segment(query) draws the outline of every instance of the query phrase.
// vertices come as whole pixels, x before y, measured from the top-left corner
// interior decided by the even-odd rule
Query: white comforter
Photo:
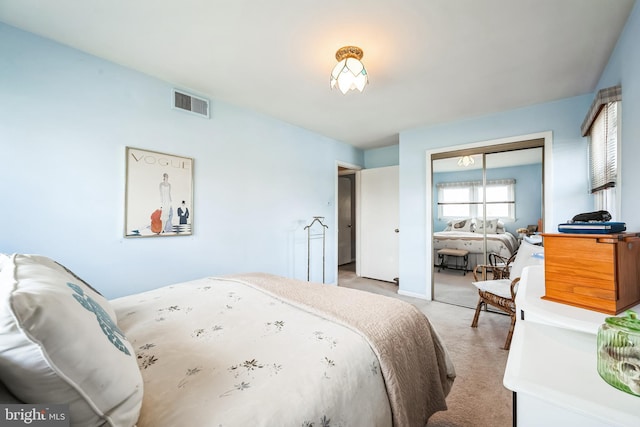
[[[206,278],[114,300],[119,325],[135,348],[144,381],[144,398],[138,427],[211,426],[391,426],[391,413],[378,360],[366,340],[352,330],[291,306],[260,291],[229,280]]]

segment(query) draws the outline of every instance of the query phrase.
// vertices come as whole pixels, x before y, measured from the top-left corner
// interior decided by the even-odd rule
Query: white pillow
[[[451,231],[459,231],[470,232],[474,231],[474,222],[470,219],[472,218],[463,218],[465,219],[460,219],[452,221],[451,224]]]
[[[35,255],[13,255],[3,265],[0,275],[0,379],[14,396],[25,403],[55,403],[68,404],[71,426],[100,426],[104,425],[130,427],[137,422],[142,401],[143,383],[133,348],[116,325],[115,313],[107,300],[66,269],[49,258]]]
[[[19,400],[14,396],[11,393],[6,387],[5,385],[0,382],[0,403],[7,404],[20,404],[24,403]]]
[[[493,234],[497,233],[497,228],[498,220],[496,219],[485,219],[487,220],[478,219],[477,226],[477,231],[480,232],[485,232],[485,227],[486,229],[486,233],[489,233]]]
[[[531,244],[523,240],[520,245],[515,258],[511,266],[509,276],[511,280],[521,276],[524,267],[532,265],[544,264],[544,258],[540,255],[544,255],[544,248],[541,246]]]

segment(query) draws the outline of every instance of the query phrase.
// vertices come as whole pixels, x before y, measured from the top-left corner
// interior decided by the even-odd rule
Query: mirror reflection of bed
[[[517,230],[537,223],[543,216],[543,140],[532,140],[497,146],[491,146],[441,153],[432,157],[433,231],[433,300],[475,309],[478,299],[477,289],[473,285],[473,269],[477,264],[488,264],[488,255],[493,252],[507,259],[516,252],[523,235]]]

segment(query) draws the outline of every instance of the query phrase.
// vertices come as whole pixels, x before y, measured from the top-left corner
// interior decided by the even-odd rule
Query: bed
[[[464,250],[469,251],[467,269],[472,271],[476,265],[485,263],[484,256],[484,229],[482,220],[466,220],[451,221],[443,231],[433,232],[433,243],[434,265],[439,265],[441,260],[438,257],[438,250],[443,249],[451,249]],[[487,248],[487,253],[494,253],[508,259],[517,251],[519,244],[517,238],[512,234],[504,229],[504,225],[500,222],[496,220],[487,220],[486,234]],[[459,225],[464,222],[463,226],[455,227]]]
[[[43,349],[46,355],[38,371],[25,364],[15,351],[0,352],[0,378],[11,396],[22,403],[60,396],[70,403],[72,425],[99,425],[157,427],[181,425],[200,426],[339,426],[356,425],[379,426],[424,426],[433,413],[446,409],[445,399],[455,379],[455,369],[438,334],[420,310],[400,300],[350,289],[299,281],[261,273],[202,278],[108,301],[67,269],[47,258],[27,255],[15,255],[0,265],[0,289],[12,289],[14,301],[30,294],[29,303],[33,306],[35,292],[39,303],[58,308],[51,318],[30,319],[47,315],[45,310],[29,310],[26,316],[5,313],[21,307],[4,305],[0,312],[1,346],[9,346],[24,329],[32,331],[25,341],[40,351],[42,347],[34,337],[40,332],[56,336],[56,341],[80,342],[82,351],[61,345]],[[29,386],[30,381],[38,382],[45,369],[59,378],[47,392]],[[26,324],[11,329],[5,325],[10,317],[19,319]],[[75,326],[71,328],[56,328],[54,323]]]

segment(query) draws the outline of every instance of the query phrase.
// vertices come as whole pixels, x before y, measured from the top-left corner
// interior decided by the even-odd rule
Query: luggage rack
[[[326,235],[326,229],[329,227],[323,223],[324,217],[318,216],[314,216],[312,222],[304,227],[305,230],[307,230],[307,281],[310,281],[310,260],[311,256],[310,247],[312,239],[322,239],[322,283],[325,284],[325,259],[326,247],[325,243]],[[318,233],[312,234],[311,229],[315,223],[319,223],[322,227],[322,233]]]

